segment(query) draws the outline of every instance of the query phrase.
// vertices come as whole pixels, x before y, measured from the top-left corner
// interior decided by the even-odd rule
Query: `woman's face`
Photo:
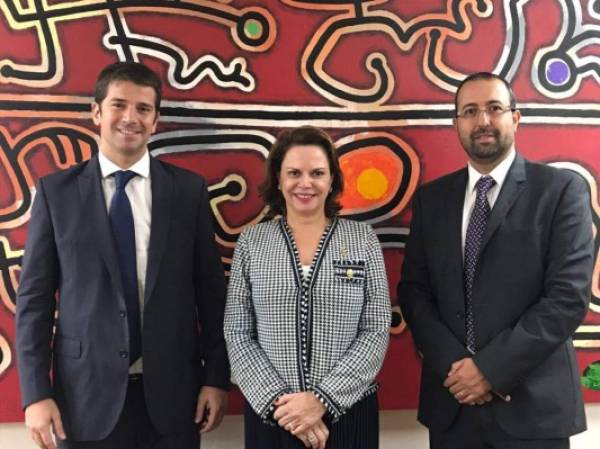
[[[317,145],[295,145],[289,148],[282,162],[279,178],[279,187],[284,197],[288,216],[312,216],[318,214],[324,214],[325,201],[330,191],[333,180],[325,150]]]

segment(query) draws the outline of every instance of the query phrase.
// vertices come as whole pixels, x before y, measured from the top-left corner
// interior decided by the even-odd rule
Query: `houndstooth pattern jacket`
[[[296,246],[285,218],[248,227],[239,237],[233,259],[225,315],[225,335],[233,376],[250,405],[267,422],[274,411],[273,402],[287,392],[312,391],[321,400],[334,422],[355,403],[376,389],[375,377],[381,367],[388,343],[391,314],[388,285],[381,248],[373,229],[367,224],[335,218],[323,234],[307,277],[303,276]]]

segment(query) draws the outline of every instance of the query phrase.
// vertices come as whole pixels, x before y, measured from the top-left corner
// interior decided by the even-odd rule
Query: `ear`
[[[520,122],[521,116],[520,110],[517,109],[512,113],[512,117],[515,130],[516,131]]]
[[[101,107],[99,103],[93,102],[92,105],[92,118],[95,125],[99,126],[100,125],[101,111]]]
[[[152,128],[151,132],[153,135],[156,131],[157,127],[157,125],[160,115],[160,113],[157,109],[155,119]]]

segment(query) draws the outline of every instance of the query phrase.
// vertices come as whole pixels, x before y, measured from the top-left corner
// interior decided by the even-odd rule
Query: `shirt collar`
[[[492,170],[488,175],[492,177],[496,182],[496,186],[501,187],[516,156],[516,152],[513,147],[510,151],[509,155]],[[484,175],[478,172],[469,161],[468,166],[468,191],[473,193],[477,181]]]
[[[150,159],[149,152],[145,151],[143,156],[134,164],[127,169],[134,172],[141,177],[148,178],[150,173]],[[98,157],[102,178],[106,178],[118,171],[123,170],[109,159],[99,150]]]

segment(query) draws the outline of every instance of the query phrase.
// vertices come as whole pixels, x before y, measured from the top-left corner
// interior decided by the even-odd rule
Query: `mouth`
[[[489,143],[496,142],[498,136],[497,135],[498,133],[494,131],[485,131],[481,132],[472,133],[471,140],[477,143]]]
[[[131,129],[118,129],[118,132],[124,135],[125,136],[133,136],[139,134],[140,134],[140,132],[139,130]]]
[[[302,201],[307,201],[311,199],[315,196],[316,196],[315,194],[305,193],[294,193],[294,196]]]

